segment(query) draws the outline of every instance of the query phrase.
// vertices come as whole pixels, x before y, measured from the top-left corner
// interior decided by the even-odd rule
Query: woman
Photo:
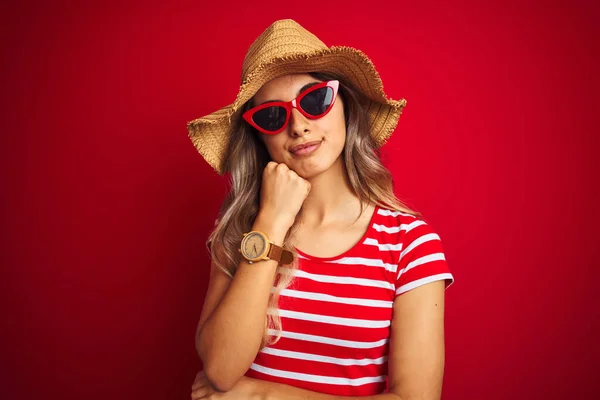
[[[200,153],[220,173],[230,172],[233,184],[209,240],[212,257],[211,279],[196,334],[196,348],[204,366],[192,386],[192,399],[211,398],[328,399],[371,396],[378,399],[440,399],[444,361],[444,289],[454,280],[446,264],[440,238],[419,215],[405,206],[393,195],[391,175],[379,160],[378,149],[393,132],[406,101],[387,100],[379,76],[368,58],[357,50],[345,47],[329,47],[292,20],[275,21],[250,47],[244,61],[240,91],[234,104],[188,124],[191,139]]]

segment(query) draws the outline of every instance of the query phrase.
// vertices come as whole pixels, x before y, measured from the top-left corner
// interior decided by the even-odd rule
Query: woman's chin
[[[331,170],[339,170],[339,173],[343,171],[341,154],[335,159],[331,160],[328,153],[324,152],[321,154],[315,154],[311,156],[302,158],[290,157],[284,161],[286,165],[304,179],[308,180],[320,175]]]
[[[331,166],[327,165],[311,164],[295,164],[292,168],[298,175],[304,179],[309,180],[314,178],[317,176],[322,174],[328,170]]]

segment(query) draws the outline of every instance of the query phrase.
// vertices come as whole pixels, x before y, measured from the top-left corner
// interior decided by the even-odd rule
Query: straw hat
[[[368,98],[367,108],[372,136],[378,146],[383,145],[393,132],[406,101],[388,99],[384,92],[381,79],[370,59],[362,52],[351,47],[339,46],[328,47],[313,34],[291,19],[277,21],[267,28],[253,43],[248,50],[242,66],[241,85],[235,101],[231,104],[211,114],[188,122],[187,127],[189,136],[197,150],[219,174],[223,174],[223,162],[232,127],[231,121],[240,116],[240,112],[244,104],[253,97],[263,84],[273,79],[286,74],[315,72],[330,73],[340,77],[342,83],[350,84],[364,94]]]

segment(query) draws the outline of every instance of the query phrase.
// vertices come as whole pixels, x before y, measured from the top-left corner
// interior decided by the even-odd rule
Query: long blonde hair
[[[262,176],[263,169],[271,159],[257,132],[239,117],[233,124],[232,136],[229,141],[224,162],[224,172],[230,173],[230,191],[221,206],[217,223],[207,242],[214,263],[225,273],[232,278],[241,260],[239,249],[243,234],[250,231],[259,210]],[[361,201],[361,216],[366,204],[374,203],[382,207],[419,216],[418,212],[411,210],[396,197],[393,191],[393,182],[391,172],[380,162],[380,153],[370,133],[368,117],[365,110],[365,97],[348,83],[330,74],[313,73],[309,74],[320,81],[335,79],[340,81],[339,94],[343,100],[346,125],[346,141],[342,155],[348,181],[352,191]],[[284,270],[280,264],[274,283],[275,287],[269,299],[269,312],[266,316],[262,347],[279,341],[280,335],[273,336],[268,334],[268,329],[281,330],[281,319],[277,313],[279,294],[292,282],[293,274],[288,270],[297,268],[297,252],[290,241],[298,223],[294,223],[284,239],[283,247],[294,254],[294,262]],[[252,100],[245,105],[243,112],[252,106]]]

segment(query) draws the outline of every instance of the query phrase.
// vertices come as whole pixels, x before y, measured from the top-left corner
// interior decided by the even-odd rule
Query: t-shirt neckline
[[[376,203],[375,207],[372,215],[370,219],[369,224],[366,230],[358,242],[349,249],[339,255],[331,257],[319,257],[311,255],[302,251],[295,247],[298,254],[304,258],[315,261],[332,261],[337,260],[343,258],[359,246],[363,244],[365,240],[370,233],[373,228],[374,221],[377,214],[380,208]]]

